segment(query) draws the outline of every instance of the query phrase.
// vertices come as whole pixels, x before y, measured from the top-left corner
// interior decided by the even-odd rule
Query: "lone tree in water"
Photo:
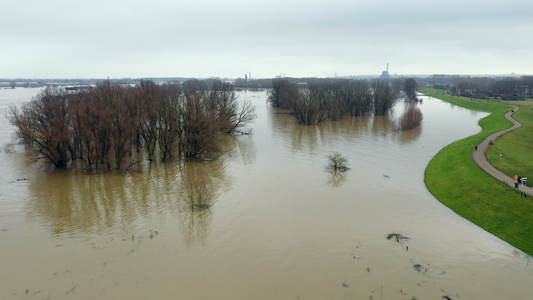
[[[340,153],[335,152],[331,155],[328,156],[329,163],[328,168],[333,172],[344,172],[350,169],[348,167],[347,159],[343,157]]]

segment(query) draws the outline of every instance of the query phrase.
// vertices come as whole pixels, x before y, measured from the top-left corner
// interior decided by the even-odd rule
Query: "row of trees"
[[[127,86],[106,82],[99,84],[94,88],[73,92],[57,87],[48,87],[29,103],[24,104],[21,108],[11,107],[10,121],[17,129],[16,134],[28,148],[50,162],[57,168],[66,168],[75,160],[81,161],[85,169],[90,172],[97,170],[115,168],[120,169],[127,168],[145,158],[151,161],[158,158],[164,161],[175,155],[191,158],[197,158],[204,154],[219,151],[221,146],[219,138],[221,133],[233,134],[238,133],[249,134],[250,130],[245,129],[245,125],[255,118],[254,107],[248,101],[238,102],[232,84],[215,81],[209,89],[202,88],[197,82],[158,85],[151,81],[140,81],[134,86]]]
[[[300,124],[313,125],[320,123],[327,120],[336,120],[340,119],[347,114],[351,116],[359,116],[371,113],[377,116],[385,115],[394,104],[397,97],[397,95],[389,81],[377,79],[370,82],[363,80],[333,80],[311,83],[307,89],[298,89],[297,85],[285,79],[280,78],[272,79],[272,88],[269,92],[269,97],[268,99],[272,106],[284,109],[290,110],[292,115],[295,116]]]
[[[516,100],[533,97],[533,76],[521,76],[520,78],[512,77],[507,77],[497,80],[493,78],[485,77],[455,76],[449,78],[433,78],[433,87],[448,90],[451,95],[459,95],[467,97],[484,98],[499,98],[509,100]]]

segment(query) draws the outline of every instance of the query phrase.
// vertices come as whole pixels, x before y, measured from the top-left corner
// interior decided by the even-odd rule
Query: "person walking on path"
[[[476,152],[478,148],[478,147],[476,144],[475,149]]]

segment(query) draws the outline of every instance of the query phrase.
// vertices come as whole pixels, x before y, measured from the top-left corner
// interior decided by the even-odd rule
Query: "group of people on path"
[[[493,145],[493,141],[491,140],[490,139],[489,145]],[[478,145],[475,145],[475,151],[479,150],[478,149]]]
[[[514,176],[515,182],[520,183],[522,182],[522,176],[516,175]]]

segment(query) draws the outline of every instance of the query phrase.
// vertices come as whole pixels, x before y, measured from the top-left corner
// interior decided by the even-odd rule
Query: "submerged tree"
[[[31,102],[24,104],[20,110],[11,106],[10,122],[18,129],[16,133],[19,138],[33,151],[37,152],[50,162],[57,168],[66,168],[69,162],[74,155],[72,141],[72,136],[69,128],[70,124],[69,103],[64,89],[56,87],[48,87],[39,93]]]
[[[413,101],[416,100],[416,92],[418,89],[418,85],[417,81],[413,78],[407,78],[404,83],[404,90],[409,101]]]
[[[137,118],[136,114],[140,113],[132,98],[131,91],[124,88],[118,85],[113,85],[105,82],[104,84],[98,85],[95,91],[97,98],[102,105],[107,108],[102,112],[103,118],[109,132],[112,147],[109,149],[113,151],[114,165],[120,170],[126,157],[131,156],[132,140],[136,133],[137,124],[136,123]]]
[[[157,153],[163,161],[172,156],[176,144],[178,147],[177,154],[189,158],[196,158],[206,153],[220,150],[219,135],[226,133],[250,133],[243,127],[255,118],[254,107],[248,102],[239,103],[232,86],[226,83],[215,84],[210,92],[203,90],[202,83],[194,81],[189,84],[188,91],[184,93],[179,85],[171,84],[158,85],[150,81],[141,81],[134,87],[111,84],[108,80],[91,89],[75,92],[68,92],[61,88],[47,88],[31,101],[20,108],[11,107],[10,122],[17,127],[17,136],[32,150],[51,163],[57,168],[66,168],[70,162],[79,159],[83,164],[84,169],[89,172],[104,168],[126,169],[138,162],[146,154],[147,160],[152,161]]]
[[[298,97],[298,87],[294,84],[289,81],[290,80],[280,78],[276,78],[272,80],[272,88],[269,92],[268,100],[271,105],[278,108],[285,109],[289,109],[291,105],[292,101]]]
[[[373,101],[373,97],[367,81],[363,80],[359,80],[352,82],[348,88],[347,98],[346,101],[347,109],[351,116],[361,116],[368,113],[372,110]]]
[[[385,115],[391,109],[395,102],[396,98],[396,94],[388,81],[380,80],[375,80],[369,85],[367,80],[344,80],[332,79],[312,80],[308,85],[308,89],[304,89],[299,91],[296,85],[285,79],[278,78],[272,81],[273,88],[269,92],[269,96],[268,101],[275,107],[289,109],[294,117],[295,116],[300,124],[309,125],[315,125],[328,120],[333,121],[342,119],[347,114],[354,116],[359,116],[374,112],[375,116]]]
[[[245,129],[244,126],[252,121],[256,118],[255,109],[249,101],[244,101],[239,104],[233,86],[229,83],[218,81],[214,82],[211,90],[207,94],[210,102],[209,104],[211,109],[217,113],[217,120],[219,123],[222,131],[229,133],[251,134],[251,129]]]
[[[348,99],[347,81],[335,81],[315,84],[317,83],[309,85],[309,90],[312,97],[318,101],[320,108],[324,113],[328,119],[333,121],[341,119],[347,111],[347,97]]]
[[[404,131],[409,130],[416,128],[420,126],[423,119],[423,115],[419,108],[415,106],[411,106],[405,111],[399,119],[397,123],[397,126],[398,130]]]
[[[163,109],[162,104],[165,100],[161,88],[152,81],[140,80],[134,89],[135,96],[134,99],[140,109],[138,117],[138,125],[135,134],[135,138],[136,150],[139,152],[144,140],[144,147],[149,160],[153,161],[156,149],[160,136],[161,118],[161,114],[165,114],[169,112]],[[166,151],[162,152],[166,155]]]
[[[334,154],[328,156],[328,168],[330,171],[337,172],[344,172],[348,170],[349,170],[348,165],[347,159],[343,157],[340,153],[335,152]]]
[[[91,172],[99,168],[99,165],[102,159],[101,154],[102,154],[100,141],[101,131],[105,131],[102,125],[103,120],[97,115],[98,108],[98,104],[93,95],[84,91],[80,91],[79,93],[71,95],[70,100],[71,128],[72,130],[74,147],[77,159],[81,160],[86,171]]]
[[[292,101],[291,108],[291,114],[295,116],[300,124],[309,125],[315,125],[321,123],[327,119],[327,114],[325,110],[321,107],[320,99],[315,95],[308,91],[300,91],[298,97]]]
[[[177,142],[183,133],[183,115],[180,108],[182,95],[181,88],[178,84],[165,83],[161,87],[161,99],[157,102],[156,111],[157,137],[161,158],[164,161],[172,157]],[[179,152],[181,153],[181,147]]]
[[[379,116],[385,115],[392,107],[395,104],[396,96],[393,90],[388,81],[377,79],[372,82],[371,86],[373,94],[374,110],[374,115]]]
[[[216,112],[209,107],[208,99],[204,92],[189,93],[183,98],[180,109],[182,124],[182,132],[180,139],[181,150],[184,156],[188,158],[195,158],[199,155],[208,152],[214,152],[220,150],[221,145],[218,135],[220,128],[217,122],[217,117]]]

